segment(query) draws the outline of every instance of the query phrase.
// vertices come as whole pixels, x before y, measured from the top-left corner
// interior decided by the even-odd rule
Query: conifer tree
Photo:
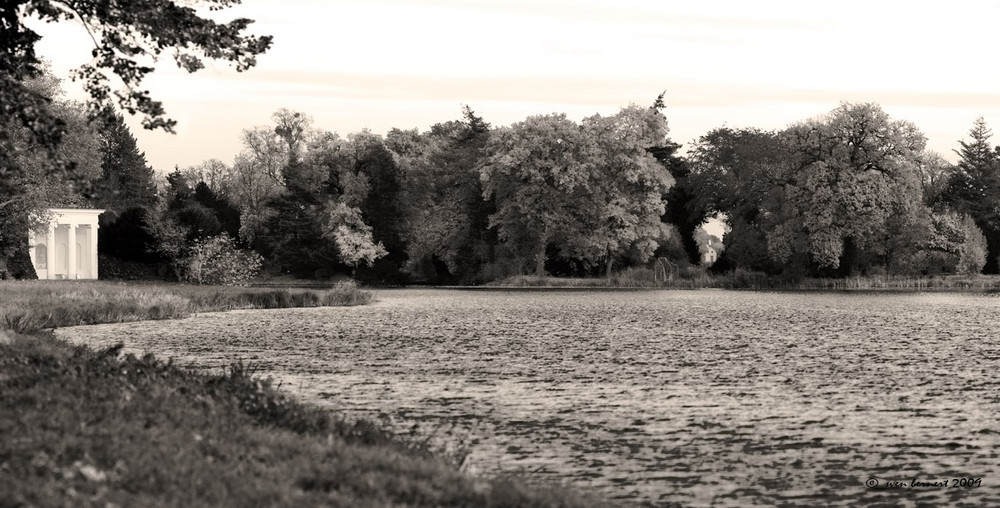
[[[102,173],[99,185],[103,190],[97,204],[113,212],[113,216],[135,207],[148,208],[154,204],[156,199],[156,189],[153,169],[148,165],[144,153],[139,151],[136,140],[119,113],[108,114],[101,133]]]
[[[969,133],[970,141],[960,141],[961,149],[956,151],[960,158],[943,194],[943,200],[958,212],[969,214],[986,236],[988,248],[987,261],[984,271],[988,273],[998,273],[997,257],[1000,253],[1000,153],[989,143],[993,133],[987,126],[985,120],[980,117],[975,122]]]

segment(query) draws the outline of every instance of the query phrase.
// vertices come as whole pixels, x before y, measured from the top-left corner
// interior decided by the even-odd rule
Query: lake
[[[376,304],[360,307],[239,311],[201,314],[183,320],[74,327],[58,330],[59,337],[96,346],[125,342],[127,351],[174,358],[178,364],[218,370],[239,359],[253,362],[291,393],[349,416],[369,418],[458,457],[467,471],[482,474],[512,471],[536,480],[566,482],[623,504],[702,506],[793,505],[855,506],[860,504],[1000,506],[1000,351],[997,328],[1000,298],[983,293],[859,293],[689,291],[478,291],[378,290]]]

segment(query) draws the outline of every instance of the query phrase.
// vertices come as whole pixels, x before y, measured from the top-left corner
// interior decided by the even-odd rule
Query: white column
[[[72,280],[77,278],[76,228],[76,224],[71,223],[68,225],[67,240],[67,278]]]
[[[55,223],[49,225],[47,232],[45,243],[46,247],[46,279],[55,279],[55,252],[56,248],[55,241]]]
[[[95,220],[90,226],[89,238],[90,258],[90,271],[89,276],[93,279],[98,279],[98,231],[99,225]]]

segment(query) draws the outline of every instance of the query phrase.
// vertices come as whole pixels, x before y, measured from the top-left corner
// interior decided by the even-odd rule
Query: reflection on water
[[[790,504],[851,506],[862,503],[1000,505],[1000,424],[1000,353],[995,332],[1000,298],[979,294],[764,293],[713,291],[585,292],[481,292],[403,290],[378,292],[379,303],[366,307],[210,313],[179,321],[78,327],[59,332],[72,340],[97,344],[125,341],[127,348],[174,358],[180,363],[217,368],[238,359],[257,361],[292,393],[351,415],[378,419],[402,432],[411,432],[466,458],[465,467],[476,472],[512,471],[596,489],[607,497],[629,503],[732,506]],[[864,482],[930,482],[966,477],[983,478],[980,487],[871,489]]]

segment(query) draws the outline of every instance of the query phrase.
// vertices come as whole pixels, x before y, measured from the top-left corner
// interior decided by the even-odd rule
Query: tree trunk
[[[545,277],[545,261],[546,259],[547,235],[543,235],[539,242],[538,249],[535,260],[536,264],[535,271],[535,275],[539,277]]]
[[[609,254],[606,259],[606,276],[609,281],[611,280],[613,261],[613,257]]]

